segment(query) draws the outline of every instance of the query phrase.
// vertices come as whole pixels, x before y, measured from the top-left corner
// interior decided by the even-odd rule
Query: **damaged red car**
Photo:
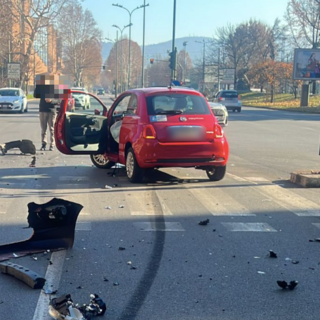
[[[64,154],[88,154],[96,167],[101,168],[111,168],[116,162],[125,165],[128,179],[132,182],[141,182],[147,169],[166,167],[192,167],[205,170],[210,180],[215,181],[222,180],[225,174],[229,151],[228,143],[223,131],[202,94],[192,89],[177,87],[152,88],[134,89],[122,93],[113,103],[109,110],[95,95],[77,92],[77,94],[89,95],[90,99],[89,108],[85,110],[77,110],[73,112],[68,112],[66,99],[62,101],[60,109],[55,126],[55,137],[57,149]]]

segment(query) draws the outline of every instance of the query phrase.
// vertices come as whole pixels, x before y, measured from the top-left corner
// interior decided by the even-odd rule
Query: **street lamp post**
[[[116,41],[110,39],[108,38],[104,38],[106,39],[114,43],[115,43],[116,53],[116,63],[115,74],[116,72],[115,79],[115,98],[117,97],[118,81],[118,31],[117,29],[116,36]]]
[[[203,83],[202,85],[202,89],[204,92],[205,76],[205,45],[206,43],[204,39],[201,41],[203,42],[199,41],[196,40],[195,42],[199,43],[203,43],[203,58],[202,73],[202,79]]]
[[[184,61],[183,76],[182,78],[184,83],[185,85],[186,77],[186,69],[187,71],[186,64],[186,51],[187,41],[185,41],[183,42],[184,52]]]
[[[123,48],[122,44],[123,36],[122,38],[123,32],[127,27],[130,27],[130,24],[125,26],[121,29],[120,27],[116,25],[113,25],[111,26],[116,28],[120,31],[121,37],[121,43],[120,52],[121,50],[120,57],[120,89],[121,93],[123,91],[122,88],[122,70],[123,72],[122,66],[122,62]]]
[[[129,15],[129,50],[128,67],[128,80],[127,85],[129,90],[130,86],[130,82],[131,70],[131,28],[132,24],[131,21],[131,17],[133,12],[139,9],[144,8],[147,6],[149,6],[149,4],[144,4],[137,7],[130,11],[125,7],[119,4],[112,4],[112,5],[123,9],[127,11]]]

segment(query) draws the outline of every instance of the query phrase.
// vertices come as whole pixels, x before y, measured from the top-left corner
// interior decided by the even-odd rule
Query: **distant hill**
[[[201,60],[203,56],[203,44],[195,41],[202,42],[203,39],[208,40],[212,38],[204,37],[182,37],[184,38],[179,38],[175,40],[175,45],[177,48],[178,52],[184,49],[183,44],[186,40],[187,43],[186,50],[194,64],[196,60]],[[172,40],[156,44],[146,45],[145,48],[145,59],[155,58],[160,56],[164,58],[169,58],[167,51],[171,51],[172,47]],[[102,51],[103,63],[108,57],[111,49],[114,43],[108,42],[102,42]]]

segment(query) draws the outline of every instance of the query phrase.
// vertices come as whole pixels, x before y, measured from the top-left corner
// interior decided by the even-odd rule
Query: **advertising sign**
[[[225,84],[234,84],[235,76],[235,69],[223,69],[223,77],[220,83]]]
[[[8,75],[8,79],[16,80],[20,80],[20,63],[8,63],[7,65]]]
[[[294,54],[294,61],[293,80],[320,80],[320,49],[295,49]]]

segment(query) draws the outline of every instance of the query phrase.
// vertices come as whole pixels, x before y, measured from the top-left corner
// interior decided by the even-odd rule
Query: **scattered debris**
[[[123,247],[119,247],[118,250],[121,251],[125,250],[127,248]]]
[[[314,241],[316,242],[320,242],[320,238],[315,238]]]
[[[105,185],[105,189],[112,189],[112,187],[107,185]]]
[[[81,286],[79,286],[75,289],[83,289],[83,287]]]
[[[29,166],[30,167],[35,167],[36,161],[36,156],[34,156],[33,155],[32,160]]]
[[[0,150],[4,156],[6,154],[8,150],[16,148],[20,149],[21,153],[24,154],[36,154],[36,148],[32,141],[30,140],[16,140],[18,141],[13,141],[0,145]]]
[[[103,281],[108,282],[109,281],[105,276],[103,280]]]
[[[124,205],[119,205],[119,208],[124,208]]]
[[[43,288],[43,292],[46,294],[52,295],[57,293],[58,291],[58,289],[54,290],[45,288],[44,290]]]
[[[113,285],[115,286],[119,286],[119,283],[118,282],[114,282]]]
[[[20,265],[11,263],[10,262],[6,262],[4,263],[0,263],[0,269],[1,273],[11,275],[16,278],[27,284],[29,286],[34,289],[42,289],[45,283],[46,279],[42,277],[36,273]]]
[[[38,260],[38,258],[34,256],[31,258],[36,261]]]
[[[290,281],[289,285],[286,281],[282,280],[284,281],[277,281],[278,286],[282,288],[282,289],[286,289],[288,288],[290,290],[296,289],[294,288],[298,285],[298,281]]]
[[[261,271],[257,271],[258,274],[267,274],[265,272]]]
[[[115,184],[111,187],[119,187],[117,186],[119,185]]]
[[[50,301],[49,308],[49,312],[50,316],[57,320],[63,319],[78,320],[90,320],[94,316],[101,316],[105,314],[106,310],[106,305],[100,297],[96,294],[90,294],[90,303],[79,306],[79,304],[74,304],[69,293],[60,297],[59,298],[55,298]]]
[[[294,260],[293,259],[292,264],[299,264],[299,261]]]
[[[132,265],[132,261],[128,261],[127,264],[128,265]]]
[[[292,261],[292,259],[288,257],[284,259],[286,260],[284,261]]]
[[[29,224],[29,228],[33,228],[33,233],[30,239],[24,241],[7,244],[0,246],[0,261],[6,260],[10,258],[38,253],[42,253],[46,250],[56,251],[58,250],[71,248],[74,242],[75,228],[77,218],[83,207],[79,204],[61,199],[54,198],[45,204],[37,204],[33,202],[28,204],[28,209],[29,213],[27,219]]]
[[[136,270],[137,268],[138,267],[131,266],[130,269],[132,270]]]
[[[105,209],[110,210],[113,208],[110,206],[106,206]]]
[[[272,258],[277,258],[277,255],[274,251],[270,250],[269,251],[269,257]]]
[[[200,221],[198,224],[202,226],[204,226],[208,224],[210,220],[209,219],[205,219],[207,220]]]

